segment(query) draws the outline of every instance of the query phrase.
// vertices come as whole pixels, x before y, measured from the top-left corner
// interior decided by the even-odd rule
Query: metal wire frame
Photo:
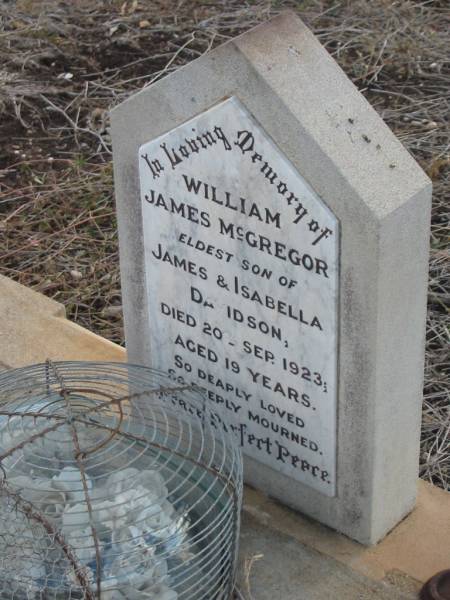
[[[177,600],[229,600],[232,596],[236,567],[240,509],[242,498],[242,459],[234,436],[219,416],[208,409],[204,398],[195,387],[173,384],[164,373],[133,365],[109,363],[51,362],[6,372],[0,375],[0,578],[0,598],[113,598],[109,584],[112,579],[153,570],[156,575],[144,598],[157,597],[156,592],[163,584],[176,593]],[[70,490],[65,497],[78,498],[61,515],[51,482],[63,474],[70,475]],[[144,514],[153,506],[162,519],[164,505],[173,511],[171,528],[164,523],[145,534]],[[64,523],[70,512],[71,519],[88,519],[88,530],[73,543],[65,534]],[[140,489],[132,501],[145,510],[130,512],[126,497],[112,491],[110,482],[121,473],[120,484],[124,490]],[[159,474],[163,483],[159,496],[139,485],[147,473]],[[113,577],[105,568],[105,531],[113,532],[108,542],[109,560],[123,566]],[[134,529],[128,528],[128,536],[114,544],[112,537],[115,531],[125,531],[124,522],[132,522]],[[119,515],[112,530],[104,521],[106,502],[111,514]],[[21,570],[20,554],[26,559]],[[86,552],[95,560],[85,561]]]

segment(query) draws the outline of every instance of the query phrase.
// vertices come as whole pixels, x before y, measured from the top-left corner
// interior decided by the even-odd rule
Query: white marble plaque
[[[148,296],[152,366],[167,371],[179,381],[194,382],[204,387],[212,408],[230,423],[247,455],[331,497],[336,489],[337,320],[339,232],[337,219],[240,102],[234,96],[140,148],[139,157],[145,251],[146,283]]]

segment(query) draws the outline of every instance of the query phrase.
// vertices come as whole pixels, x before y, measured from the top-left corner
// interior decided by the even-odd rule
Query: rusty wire
[[[133,597],[167,600],[223,600],[231,598],[234,580],[242,487],[242,463],[236,443],[226,424],[214,413],[209,412],[199,391],[191,386],[172,385],[162,374],[142,367],[103,363],[55,363],[48,361],[42,365],[6,372],[0,376],[0,461],[2,476],[0,483],[0,598],[104,598],[111,600]],[[142,487],[145,479],[154,483],[148,488]],[[151,529],[149,522],[159,524]]]

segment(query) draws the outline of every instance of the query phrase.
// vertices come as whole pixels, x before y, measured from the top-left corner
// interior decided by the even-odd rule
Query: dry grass
[[[70,2],[21,0],[0,3],[0,129],[2,136],[0,155],[0,262],[3,273],[64,303],[71,319],[117,342],[123,343],[117,242],[107,110],[132,93],[232,37],[288,7],[297,10],[434,181],[434,195],[430,271],[426,374],[421,461],[421,476],[450,490],[450,401],[448,388],[450,320],[449,202],[450,178],[449,82],[450,11],[447,1],[369,0],[250,1],[160,0],[155,2],[80,0]]]

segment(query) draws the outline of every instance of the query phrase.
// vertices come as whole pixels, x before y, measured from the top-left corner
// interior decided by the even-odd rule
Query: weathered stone
[[[274,405],[273,423],[282,424],[281,412],[292,405],[290,428],[303,419],[308,436],[290,443],[283,456],[292,459],[292,444],[298,446],[297,458],[281,467],[266,449],[277,450],[284,436],[257,437],[261,423],[252,423],[243,444],[248,482],[295,508],[364,543],[375,543],[414,506],[418,465],[431,184],[416,163],[306,27],[290,11],[211,52],[127,100],[113,111],[112,119],[123,294],[128,356],[134,362],[173,370],[174,376],[197,381],[199,365],[211,367],[213,377],[228,375],[223,346],[251,341],[251,362],[242,346],[237,361],[241,368],[229,380],[242,391],[241,399],[222,393],[223,400],[248,411],[246,396],[254,382],[248,372],[260,360],[260,374],[257,400]],[[218,296],[218,277],[243,277],[242,261],[255,259],[254,247],[246,241],[226,240],[218,220],[231,212],[226,199],[239,209],[229,218],[232,225],[251,229],[259,246],[259,266],[268,271],[281,264],[275,275],[302,282],[301,291],[291,289],[282,298],[305,323],[292,325],[285,314],[272,315],[266,301],[255,312],[258,320],[282,329],[281,339],[289,350],[281,352],[276,334],[270,345],[255,343],[266,335],[261,331],[241,333],[247,325],[227,322],[228,289]],[[312,400],[309,407],[300,405],[284,386],[299,390],[291,383],[294,374],[283,368],[283,356],[306,368],[314,361],[312,373],[326,372],[330,388],[318,395],[307,380],[305,392]],[[217,201],[188,189],[182,174],[217,188]],[[309,248],[312,262],[297,266],[287,256],[295,241],[295,225],[299,225],[297,247],[302,257]],[[209,322],[209,306],[196,307],[192,285],[208,300],[210,293],[219,319]],[[277,285],[254,279],[263,297],[276,295]],[[193,352],[187,347],[188,313],[194,318]],[[201,318],[218,331],[222,344],[198,326]],[[244,150],[246,131],[255,135],[255,152]],[[248,299],[244,295],[234,308],[246,314]],[[187,137],[188,127],[207,136]],[[312,326],[315,307],[321,328]],[[183,367],[188,361],[197,377]],[[288,202],[289,189],[298,201]],[[237,417],[232,423],[238,428],[243,421]],[[172,362],[178,348],[181,361]],[[247,387],[241,376],[247,368]],[[222,123],[214,130],[215,117]],[[224,262],[227,251],[233,258]]]

